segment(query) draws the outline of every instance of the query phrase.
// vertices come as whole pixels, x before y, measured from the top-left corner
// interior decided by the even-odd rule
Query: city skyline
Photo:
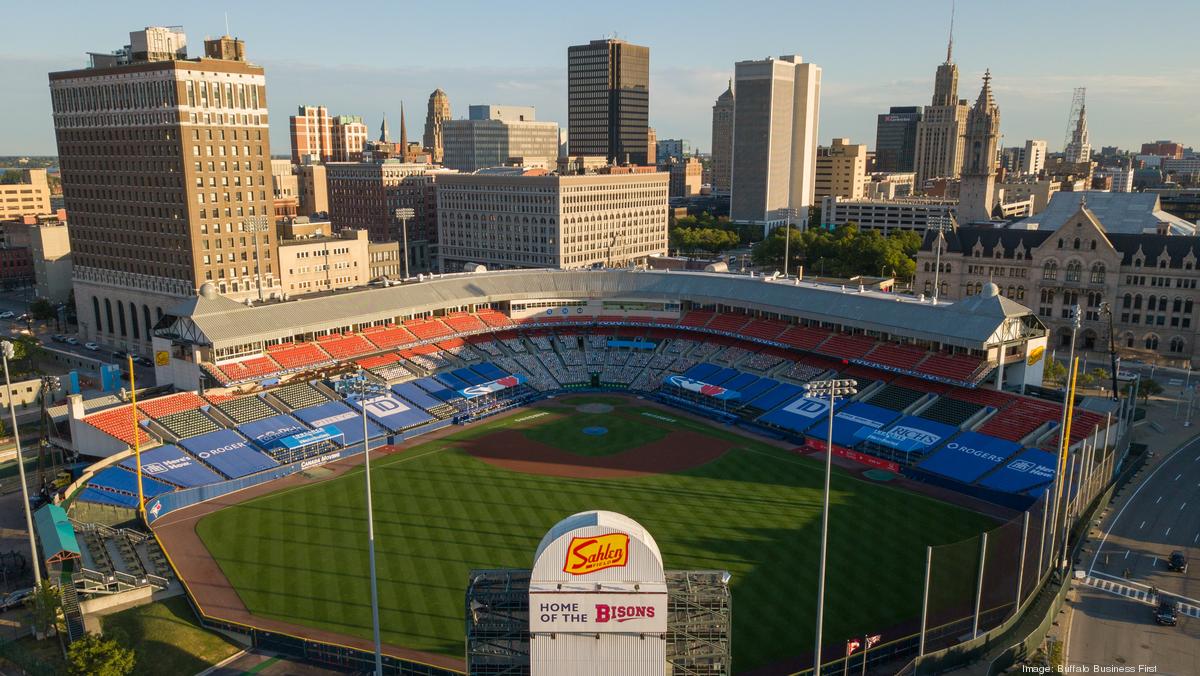
[[[360,115],[373,130],[385,112],[397,121],[401,102],[421,110],[430,92],[440,87],[458,104],[456,119],[469,104],[535,105],[540,119],[567,124],[567,46],[612,35],[650,47],[650,124],[664,138],[689,138],[694,148],[710,151],[711,105],[732,75],[734,61],[797,53],[826,70],[819,143],[841,136],[873,146],[875,116],[893,106],[927,104],[935,68],[944,58],[950,2],[929,2],[917,13],[888,5],[870,5],[867,22],[846,8],[765,4],[780,20],[746,26],[727,20],[725,9],[703,2],[687,13],[623,3],[581,9],[540,2],[526,22],[505,29],[499,8],[478,3],[456,20],[454,50],[430,50],[426,41],[392,45],[361,39],[354,23],[319,19],[333,7],[305,3],[303,14],[335,48],[312,50],[307,38],[266,7],[239,8],[228,16],[232,35],[246,41],[248,60],[264,67],[270,79],[272,155],[287,154],[287,118],[299,105],[323,105],[342,114]],[[1076,21],[1075,35],[1135,34],[1158,29],[1163,12],[1151,14],[1112,1],[1092,5],[1085,17],[1061,7],[1026,4],[1002,7],[960,3],[955,27],[955,58],[962,82],[977,82],[987,68],[993,71],[997,96],[1005,101],[1004,146],[1020,145],[1028,138],[1046,138],[1051,151],[1061,151],[1073,87],[1088,87],[1088,122],[1094,147],[1113,144],[1127,149],[1162,137],[1196,145],[1187,135],[1200,124],[1200,112],[1188,104],[1189,93],[1200,87],[1200,68],[1184,65],[1144,73],[1145,63],[1120,50],[1060,44],[1062,21]],[[119,48],[128,32],[150,25],[181,24],[188,33],[193,57],[204,37],[224,32],[222,13],[184,5],[167,11],[148,3],[132,3],[118,8],[81,6],[65,21],[43,6],[22,6],[12,13],[24,25],[54,25],[55,41],[47,42],[37,30],[15,35],[5,44],[0,82],[14,100],[28,102],[5,113],[9,123],[0,133],[0,152],[7,154],[54,154],[54,144],[46,82],[47,72],[82,67],[86,52]],[[445,15],[430,7],[367,4],[361,10],[377,23],[433,28]],[[1200,18],[1200,7],[1177,2],[1169,14],[1181,23]],[[409,138],[421,137],[420,116],[410,116]],[[796,24],[847,28],[791,32]],[[1026,5],[1041,19],[1033,25],[1021,20]]]

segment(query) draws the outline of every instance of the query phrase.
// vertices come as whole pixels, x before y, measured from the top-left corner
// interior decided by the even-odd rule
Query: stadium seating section
[[[238,424],[244,424],[279,414],[276,410],[266,403],[259,396],[248,396],[230,399],[216,404],[217,408],[234,422]]]

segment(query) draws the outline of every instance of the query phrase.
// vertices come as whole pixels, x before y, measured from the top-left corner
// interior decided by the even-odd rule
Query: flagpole
[[[863,644],[864,650],[862,656],[862,676],[866,676],[867,659],[871,644],[869,635],[864,635]]]
[[[128,361],[130,378],[131,400],[131,413],[133,432],[133,443],[135,455],[138,495],[138,513],[144,524],[146,521],[145,506],[144,499],[142,466],[140,460],[140,439],[137,410],[136,386],[134,370],[133,354],[129,354]]]

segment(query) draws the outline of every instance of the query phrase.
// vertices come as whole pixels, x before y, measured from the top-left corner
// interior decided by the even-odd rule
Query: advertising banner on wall
[[[667,595],[663,593],[571,593],[549,592],[545,593],[530,593],[530,632],[570,632],[603,633],[626,632],[651,633],[667,631]]]

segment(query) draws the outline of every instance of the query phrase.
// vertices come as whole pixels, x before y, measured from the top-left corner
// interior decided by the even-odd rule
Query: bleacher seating
[[[979,372],[984,363],[980,358],[963,355],[953,355],[942,353],[935,353],[930,355],[916,366],[910,367],[919,372],[954,380],[970,382]]]
[[[875,347],[877,343],[874,339],[864,336],[838,333],[830,336],[819,348],[821,353],[845,359],[858,359],[862,358]]]
[[[134,424],[131,406],[122,406],[92,414],[84,417],[82,421],[131,446],[134,442],[133,430]],[[138,426],[138,439],[141,444],[149,444],[153,438],[143,429]]]
[[[925,349],[916,346],[879,342],[864,358],[873,363],[900,369],[913,370],[916,366],[928,353]]]
[[[923,397],[927,393],[893,384],[888,384],[876,392],[869,400],[870,404],[897,411],[903,411]]]
[[[1015,398],[1012,403],[988,419],[979,429],[981,433],[1007,440],[1019,442],[1039,427],[1048,422],[1058,422],[1061,408],[1051,403],[1027,398]]]
[[[789,327],[786,323],[776,320],[753,320],[739,331],[744,335],[765,340],[776,340],[783,331]]]
[[[483,321],[478,316],[465,313],[451,313],[442,318],[443,323],[449,327],[453,332],[462,333],[484,329],[485,325]]]
[[[477,339],[467,340],[473,347],[492,357],[501,356],[503,353],[495,341],[490,339],[482,340]]]
[[[708,328],[718,331],[733,332],[738,332],[752,319],[744,315],[728,313],[721,313],[711,319],[707,325]]]
[[[387,353],[385,354],[375,355],[356,360],[356,364],[361,368],[369,370],[399,362],[402,358],[396,353]]]
[[[499,327],[508,326],[513,323],[508,316],[498,311],[490,309],[479,309],[476,313],[481,320],[490,327]]]
[[[831,333],[827,330],[797,325],[788,329],[778,336],[777,340],[788,345],[802,350],[813,351],[830,337]]]
[[[217,408],[237,424],[244,424],[279,414],[278,412],[259,397],[251,396],[233,398],[216,404]]]
[[[685,314],[679,321],[679,326],[694,327],[701,327],[707,325],[710,320],[714,317],[715,313],[711,311],[703,311],[693,310]]]
[[[505,347],[514,353],[524,353],[527,351],[524,343],[519,337],[509,337],[507,338],[502,338],[501,341]]]
[[[427,340],[449,335],[452,333],[452,329],[437,319],[428,318],[430,319],[415,319],[409,320],[404,323],[404,327],[410,331],[418,340]]]
[[[380,349],[387,349],[410,344],[416,342],[416,338],[407,330],[400,326],[390,325],[373,327],[363,330],[363,336]]]
[[[280,371],[280,366],[268,356],[264,355],[216,365],[214,366],[231,382],[240,382],[265,377]]]
[[[434,344],[439,349],[465,361],[476,361],[481,358],[470,348],[465,340],[461,338],[451,338]]]
[[[315,343],[311,342],[301,343],[282,343],[268,347],[269,355],[285,370],[291,370],[311,367],[330,361],[330,357]]]
[[[159,417],[156,421],[177,438],[183,439],[197,436],[222,429],[211,418],[196,410],[186,410]]]
[[[205,400],[197,394],[190,392],[182,392],[138,403],[138,413],[157,419],[178,412],[197,409],[207,404]]]
[[[956,427],[960,427],[963,423],[977,413],[983,406],[982,404],[964,401],[950,396],[941,396],[920,413],[920,417]]]
[[[786,369],[780,374],[784,377],[802,383],[806,383],[814,379],[828,369],[802,361],[795,361]]]
[[[348,334],[342,335],[332,334],[322,337],[319,341],[320,347],[333,358],[342,360],[376,351],[377,348],[362,335],[358,334]]]
[[[330,400],[308,383],[297,383],[270,391],[272,395],[291,409],[295,410],[325,403]]]

